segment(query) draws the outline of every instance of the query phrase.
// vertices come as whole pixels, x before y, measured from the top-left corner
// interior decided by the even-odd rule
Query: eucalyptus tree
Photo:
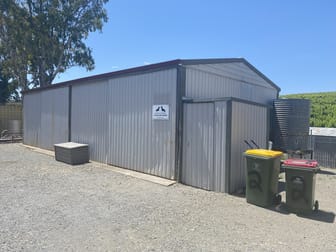
[[[94,60],[92,54],[92,50],[84,43],[90,33],[97,31],[102,31],[103,24],[107,21],[107,13],[104,6],[109,0],[3,0],[0,4],[1,12],[0,20],[1,24],[0,33],[0,58],[5,72],[17,80],[18,86],[24,89],[34,87],[50,85],[56,76],[61,73],[74,66],[84,67],[88,70],[94,69]]]

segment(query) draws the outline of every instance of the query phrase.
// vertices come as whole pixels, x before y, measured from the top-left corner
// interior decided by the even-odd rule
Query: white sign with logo
[[[152,110],[152,119],[155,120],[169,120],[169,105],[165,104],[160,104],[156,105],[153,105]]]

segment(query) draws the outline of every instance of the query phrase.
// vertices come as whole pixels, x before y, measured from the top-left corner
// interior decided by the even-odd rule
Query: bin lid
[[[306,168],[317,168],[318,166],[318,162],[316,160],[300,159],[286,159],[288,160],[284,160],[283,163],[286,166],[292,166]]]
[[[281,156],[283,153],[280,151],[276,151],[264,149],[250,149],[245,152],[246,155],[251,155],[264,157],[268,157],[273,158]]]

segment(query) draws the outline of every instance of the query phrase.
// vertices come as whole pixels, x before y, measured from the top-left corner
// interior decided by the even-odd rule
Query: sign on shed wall
[[[157,104],[152,106],[152,119],[155,120],[169,120],[169,105],[167,104]]]

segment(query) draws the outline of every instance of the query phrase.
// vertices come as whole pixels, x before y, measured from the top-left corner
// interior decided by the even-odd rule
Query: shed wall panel
[[[24,143],[30,145],[46,149],[53,150],[53,146],[54,144],[68,141],[68,123],[69,101],[69,90],[68,86],[63,88],[52,89],[41,92],[26,94],[24,98]]]
[[[267,107],[265,107],[238,102],[233,101],[232,104],[231,149],[231,157],[230,180],[230,193],[234,192],[242,188],[245,184],[245,174],[246,166],[244,158],[243,153],[248,147],[244,142],[244,140],[251,142],[251,139],[255,141],[259,146],[261,148],[266,148],[267,141],[268,123],[268,111]]]
[[[227,137],[227,122],[228,124],[227,115],[227,102],[215,102],[215,128],[214,137],[215,145],[214,149],[215,153],[214,176],[214,191],[221,192],[226,192],[226,185],[227,181],[226,177],[228,173],[227,174],[227,169],[229,169],[226,164],[227,154],[226,156],[227,151],[227,147],[226,143]]]
[[[245,82],[250,83],[268,88],[274,88],[268,82],[255,72],[252,70],[245,64],[241,62],[231,62],[229,63],[206,64],[195,65],[191,65],[190,68],[196,69],[202,71],[229,78]]]
[[[38,92],[37,93],[33,93],[27,94],[24,96],[23,103],[23,140],[24,144],[39,147],[39,139],[41,124],[41,94],[42,93]]]
[[[92,84],[80,85],[72,87],[72,97],[71,120],[71,141],[82,143],[89,144],[90,159],[93,160],[107,163],[107,148],[109,140],[108,133],[109,126],[107,110],[108,108],[107,99],[108,81],[102,81]]]
[[[226,146],[227,112],[227,102],[209,102],[207,103],[198,103],[184,104],[184,120],[183,143],[182,183],[205,189],[220,192],[226,192]]]
[[[195,104],[184,104],[184,128],[183,135],[184,139],[183,144],[184,147],[183,156],[182,183],[209,190],[214,190],[214,135],[214,103],[197,103]]]
[[[176,91],[177,69],[168,69],[154,72],[115,78],[99,83],[84,85],[73,86],[72,92],[73,96],[72,117],[72,140],[90,144],[90,159],[163,177],[173,179],[175,172],[175,139],[176,117]],[[168,104],[170,111],[169,120],[152,120],[152,106],[156,104]]]
[[[192,98],[212,98],[233,97],[264,104],[270,104],[273,100],[277,98],[277,90],[263,79],[247,67],[236,67],[245,64],[231,63],[226,63],[220,65],[216,64],[202,65],[192,65],[186,67],[186,96]]]
[[[39,146],[42,148],[53,150],[54,148],[54,144],[66,142],[68,141],[68,123],[69,101],[69,88],[59,88],[45,91],[41,93],[41,134]]]

